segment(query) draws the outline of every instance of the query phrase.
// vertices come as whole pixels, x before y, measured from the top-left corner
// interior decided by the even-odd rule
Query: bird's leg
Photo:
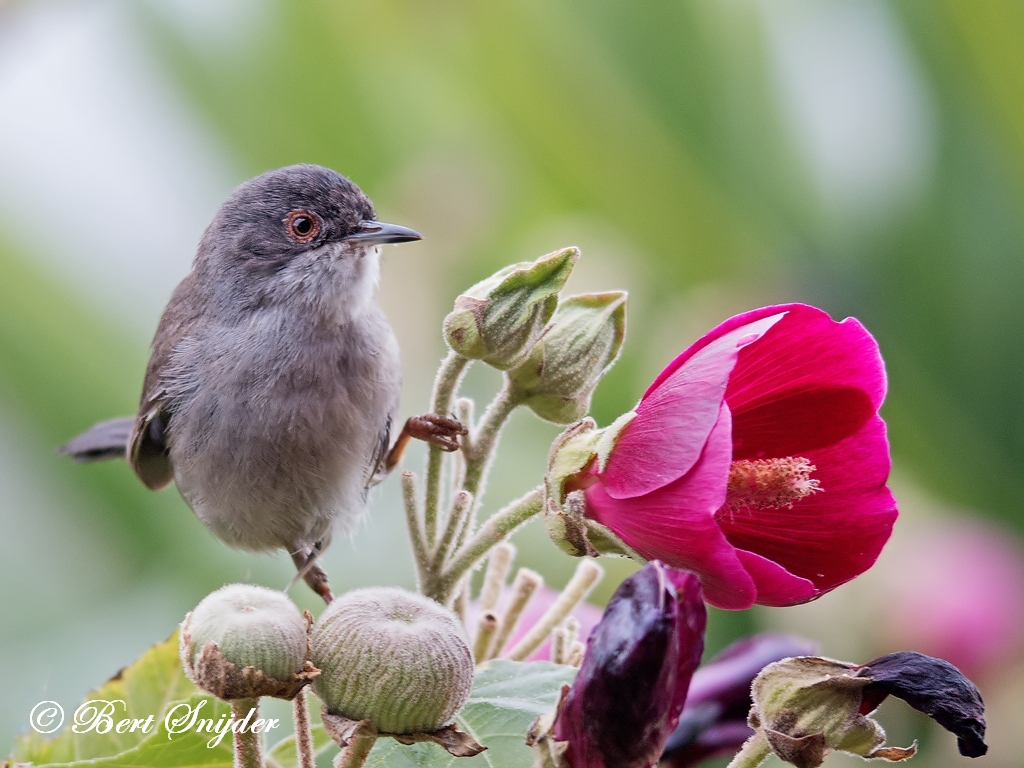
[[[450,452],[458,450],[459,446],[458,437],[469,432],[457,419],[436,414],[426,414],[409,418],[405,423],[394,444],[385,458],[384,471],[389,472],[399,463],[411,439],[415,438],[438,446],[443,450]]]
[[[312,547],[301,547],[290,554],[297,568],[298,572],[289,585],[289,589],[301,578],[306,582],[308,586],[328,604],[334,599],[326,574],[316,561],[322,551],[322,542],[318,542]]]

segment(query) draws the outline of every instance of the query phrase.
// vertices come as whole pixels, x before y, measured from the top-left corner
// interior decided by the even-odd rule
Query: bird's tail
[[[96,424],[85,432],[73,438],[58,449],[58,453],[69,456],[81,462],[125,457],[129,438],[135,421],[135,417],[120,417]]]

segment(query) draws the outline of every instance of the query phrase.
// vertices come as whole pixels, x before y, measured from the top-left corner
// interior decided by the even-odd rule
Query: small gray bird
[[[174,480],[184,499],[203,524],[229,545],[253,551],[287,548],[306,582],[329,603],[332,598],[325,574],[315,561],[336,533],[351,533],[363,512],[368,489],[398,462],[412,436],[456,451],[463,426],[446,416],[428,415],[409,419],[392,447],[390,430],[399,406],[401,374],[397,341],[373,294],[379,275],[380,245],[422,239],[414,230],[377,221],[372,203],[352,181],[329,169],[310,164],[272,170],[240,185],[220,209],[202,237],[191,273],[177,286],[156,331],[137,416],[103,422],[68,442],[60,451],[81,461],[124,457],[147,488],[158,490]]]

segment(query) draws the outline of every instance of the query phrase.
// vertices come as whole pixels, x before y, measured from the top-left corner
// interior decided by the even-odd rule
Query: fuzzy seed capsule
[[[285,679],[301,670],[305,661],[307,645],[305,621],[296,606],[284,593],[255,585],[231,584],[218,590],[204,598],[192,613],[189,623],[192,661],[208,642],[216,643],[222,656],[241,668],[252,666],[277,679]]]
[[[186,617],[181,627],[181,653],[186,673],[198,686],[224,699],[251,698],[265,695],[292,698],[315,673],[308,663],[308,623],[293,602],[282,592],[249,584],[231,584],[211,593]]]
[[[456,715],[468,698],[472,683],[474,663],[462,624],[453,612],[427,598],[394,587],[356,590],[334,600],[323,613],[311,632],[311,660],[323,673],[314,681],[313,690],[331,714],[357,721],[367,720],[382,734],[432,733],[452,724]]]

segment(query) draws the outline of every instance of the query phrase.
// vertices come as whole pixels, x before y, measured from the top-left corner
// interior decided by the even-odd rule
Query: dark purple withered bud
[[[753,706],[748,720],[755,732],[733,759],[732,768],[755,768],[773,752],[782,760],[802,768],[817,768],[832,750],[898,763],[916,754],[916,743],[906,748],[886,746],[886,734],[880,725],[869,716],[887,695],[895,695],[930,716],[957,736],[962,754],[974,758],[985,754],[983,705],[976,687],[948,662],[908,651],[888,655],[863,666],[812,656],[793,657],[769,664],[757,675],[752,686]]]
[[[857,672],[857,676],[870,678],[872,682],[863,690],[862,715],[872,711],[889,695],[902,699],[912,707],[927,715],[956,736],[960,753],[968,758],[986,755],[984,705],[978,688],[950,662],[911,651],[902,651],[886,655],[864,665]]]
[[[624,581],[612,597],[601,621],[590,636],[578,675],[561,702],[548,739],[565,743],[558,756],[562,764],[577,768],[648,768],[658,762],[666,741],[678,722],[690,681],[702,655],[706,613],[696,576],[654,561]]]
[[[788,657],[810,655],[817,652],[817,644],[805,639],[776,633],[762,633],[734,642],[694,673],[687,698],[676,729],[668,739],[662,759],[674,768],[688,768],[711,756],[735,751],[754,733],[746,721],[752,703],[750,692],[752,681],[766,665]]]

